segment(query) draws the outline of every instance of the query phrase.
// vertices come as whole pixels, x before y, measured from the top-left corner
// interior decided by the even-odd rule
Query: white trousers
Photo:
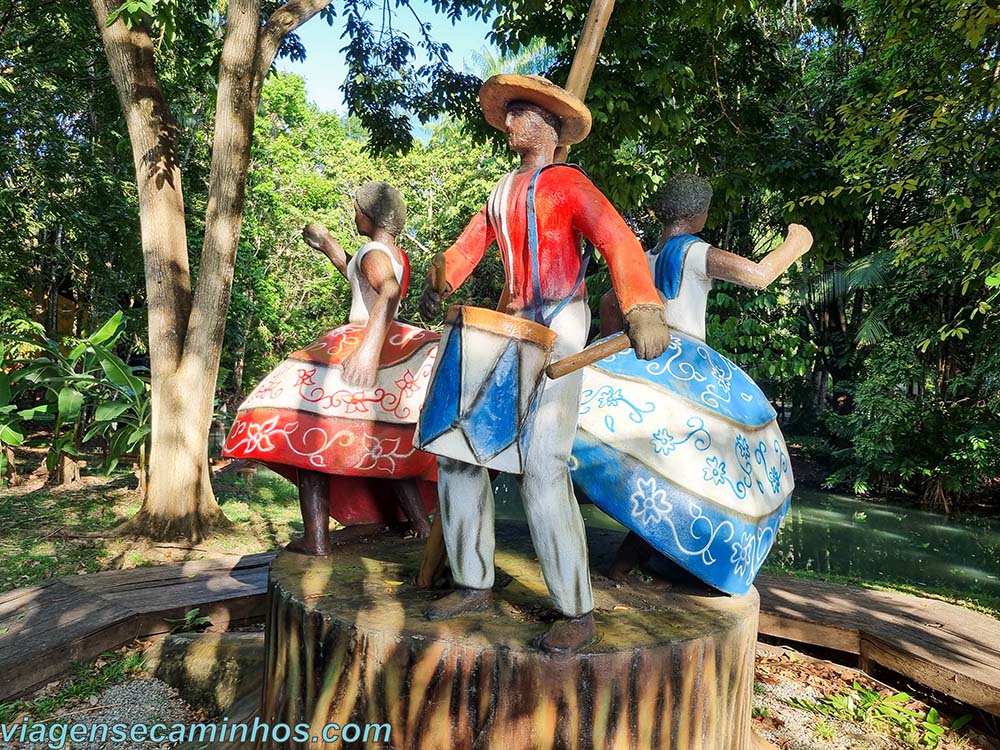
[[[524,459],[524,471],[520,478],[520,488],[532,540],[555,608],[565,616],[576,617],[590,612],[594,608],[584,524],[571,484],[568,464],[577,426],[582,373],[578,371],[557,380],[546,379],[536,414],[532,437]],[[494,499],[487,469],[450,458],[439,457],[438,495],[445,543],[454,579],[459,586],[480,589],[490,589],[494,583],[495,521]],[[552,361],[579,352],[585,344],[590,322],[590,310],[583,299],[577,299],[565,307],[550,324],[557,335]]]

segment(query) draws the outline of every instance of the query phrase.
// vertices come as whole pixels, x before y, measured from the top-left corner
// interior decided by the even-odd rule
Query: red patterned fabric
[[[223,450],[225,457],[261,461],[294,481],[296,469],[309,469],[331,474],[331,514],[342,522],[392,520],[370,514],[382,512],[372,500],[357,506],[357,492],[337,491],[335,477],[412,478],[436,480],[436,457],[413,448],[414,431],[438,347],[438,334],[394,321],[386,335],[375,386],[365,390],[343,383],[341,363],[360,344],[365,326],[346,325],[331,331],[289,357],[264,378],[239,409]]]

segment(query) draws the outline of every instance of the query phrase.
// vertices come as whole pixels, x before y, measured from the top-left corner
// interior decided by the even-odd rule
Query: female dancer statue
[[[619,578],[657,552],[705,582],[732,594],[748,590],[772,545],[778,525],[787,511],[794,482],[775,412],[762,392],[740,369],[705,343],[706,298],[716,278],[757,289],[765,288],[811,248],[812,236],[804,226],[792,224],[785,241],[758,263],[710,245],[695,235],[705,227],[712,192],[708,182],[694,175],[681,175],[668,181],[654,199],[654,212],[664,227],[659,245],[646,256],[673,337],[667,352],[651,363],[639,362],[629,350],[585,368],[579,427],[570,464],[577,489],[631,530],[610,573]],[[610,292],[601,302],[601,333],[606,336],[621,329],[621,316]]]
[[[371,239],[351,258],[320,223],[306,225],[302,234],[307,244],[323,252],[350,283],[352,300],[348,324],[332,330],[289,357],[270,373],[241,405],[223,451],[228,457],[259,460],[298,484],[305,536],[288,544],[289,549],[311,555],[329,554],[328,520],[331,515],[344,524],[394,520],[401,510],[419,537],[430,533],[424,508],[434,505],[424,500],[415,479],[436,479],[436,457],[413,448],[413,432],[437,349],[438,335],[394,320],[409,281],[409,263],[395,242],[405,223],[406,209],[399,191],[382,181],[363,184],[354,196],[355,222],[359,233]],[[355,481],[343,477],[391,478],[396,501],[388,503],[357,488]]]

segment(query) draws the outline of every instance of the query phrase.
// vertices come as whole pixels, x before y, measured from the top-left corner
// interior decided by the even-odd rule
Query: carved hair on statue
[[[523,100],[512,100],[507,104],[506,108],[508,112],[519,109],[532,111],[538,113],[545,123],[554,129],[557,140],[561,133],[562,123],[561,119],[556,115],[544,108],[531,102]]]
[[[387,183],[380,181],[369,181],[358,188],[354,195],[355,204],[372,222],[376,226],[386,230],[394,236],[398,236],[402,231],[406,222],[406,208],[403,198],[397,189]]]
[[[712,197],[712,188],[706,179],[693,174],[681,174],[671,178],[658,190],[653,199],[653,211],[657,219],[663,224],[669,224],[676,221],[693,217],[708,211]]]

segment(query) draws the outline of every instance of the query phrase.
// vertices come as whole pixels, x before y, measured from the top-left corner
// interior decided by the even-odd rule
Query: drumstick
[[[445,550],[443,536],[443,529],[440,509],[435,514],[430,535],[426,542],[419,571],[416,580],[417,588],[430,588],[443,571],[445,562]]]
[[[566,375],[604,358],[622,351],[630,347],[630,341],[623,332],[612,337],[592,345],[577,353],[561,359],[549,365],[546,369],[546,375],[551,379],[556,379]]]

